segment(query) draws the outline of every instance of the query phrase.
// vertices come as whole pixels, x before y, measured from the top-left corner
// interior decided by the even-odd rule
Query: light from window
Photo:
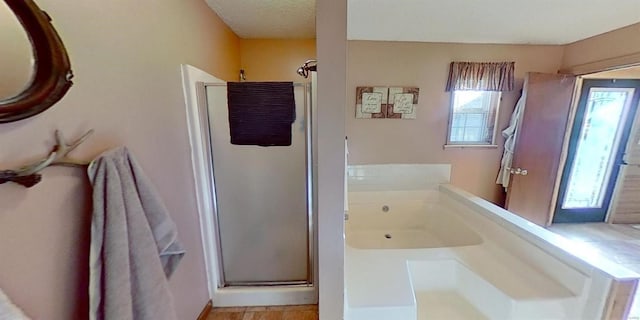
[[[452,110],[449,125],[449,132],[447,144],[454,145],[493,145],[494,141],[497,115],[500,98],[500,92],[488,91],[467,91],[457,90],[452,92]]]

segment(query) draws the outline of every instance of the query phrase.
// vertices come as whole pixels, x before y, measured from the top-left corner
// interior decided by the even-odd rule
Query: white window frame
[[[453,124],[455,92],[460,91],[464,90],[452,90],[450,96],[449,113],[449,117],[447,129],[447,134],[445,148],[460,147],[472,147],[497,148],[496,141],[495,143],[496,137],[498,124],[499,114],[500,105],[502,100],[502,92],[489,91],[485,90],[476,90],[479,91],[494,92],[498,94],[493,98],[491,102],[492,106],[491,107],[495,108],[494,114],[493,127],[491,135],[491,142],[459,141],[451,141],[452,126]]]

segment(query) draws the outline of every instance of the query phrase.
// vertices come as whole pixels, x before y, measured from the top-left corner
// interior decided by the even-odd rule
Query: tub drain
[[[391,234],[385,234],[385,238],[387,239],[391,239],[392,238]]]

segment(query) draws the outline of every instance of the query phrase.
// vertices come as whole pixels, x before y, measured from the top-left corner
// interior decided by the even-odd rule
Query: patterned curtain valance
[[[450,68],[450,72],[446,88],[446,91],[457,90],[472,90],[495,91],[510,91],[514,89],[514,76],[515,62],[495,62],[487,63],[465,62],[452,62]]]

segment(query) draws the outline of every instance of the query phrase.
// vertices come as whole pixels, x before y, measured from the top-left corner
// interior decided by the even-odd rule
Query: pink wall
[[[346,116],[347,134],[349,138],[350,164],[401,163],[452,163],[452,183],[477,195],[496,203],[502,203],[504,196],[502,190],[495,182],[503,149],[503,139],[499,134],[497,140],[498,148],[459,148],[443,149],[446,139],[450,102],[450,94],[444,91],[450,61],[516,61],[516,90],[504,93],[500,109],[498,130],[504,129],[507,125],[520,91],[525,72],[539,72],[556,73],[560,65],[563,51],[563,46],[492,45],[356,41],[349,41],[348,53],[347,109]],[[355,119],[355,91],[357,86],[418,86],[420,90],[417,120],[373,119]]]
[[[38,0],[38,4],[50,14],[68,49],[75,74],[75,85],[60,103],[37,117],[15,123],[0,125],[0,168],[14,168],[45,154],[53,144],[52,132],[59,128],[71,140],[91,128],[96,129],[95,135],[72,155],[80,159],[89,159],[114,146],[125,144],[133,151],[164,199],[178,226],[181,239],[189,251],[171,282],[180,319],[194,319],[208,300],[198,220],[196,210],[179,66],[183,63],[192,64],[224,80],[236,80],[240,66],[240,39],[200,0],[162,1],[78,1]],[[450,60],[515,60],[519,87],[525,71],[555,72],[562,62],[563,47],[549,46],[472,45],[415,43],[349,42],[346,131],[350,138],[351,163],[453,163],[453,183],[493,201],[501,202],[501,190],[493,184],[502,149],[462,149],[442,150],[446,132],[449,97],[443,89]],[[0,185],[0,287],[32,317],[52,320],[82,318],[86,311],[88,229],[90,216],[89,185],[80,169],[52,168],[45,172],[43,182],[30,190],[10,184]],[[353,118],[356,85],[415,85],[421,88],[418,120],[357,120]],[[321,235],[322,255],[328,265],[320,270],[327,284],[319,294],[329,302],[321,306],[321,313],[332,314],[340,309],[337,298],[342,286],[340,271],[328,261],[341,258],[341,251],[336,248],[342,218],[340,197],[341,174],[329,174],[321,187],[327,208],[321,204],[321,226],[334,231]],[[340,92],[344,53],[344,0],[334,0],[319,8],[319,57],[336,64],[327,67],[326,79],[320,78],[321,91]],[[321,131],[324,150],[320,169],[330,172],[341,160],[342,114],[341,93],[319,102],[327,106],[321,115],[324,124],[335,123],[337,127]],[[568,45],[563,67],[640,51],[635,47],[619,44],[615,36]],[[501,108],[500,129],[506,125],[517,96],[516,91],[505,95]],[[608,46],[610,40],[618,43],[620,49],[611,54],[599,50],[596,55],[585,52]],[[637,34],[637,26],[622,30],[623,35]]]
[[[0,77],[0,100],[17,94],[28,83],[31,73],[31,62],[32,58],[30,44],[25,32],[13,13],[5,3],[1,1],[0,6],[0,31],[0,43],[4,44],[11,43],[11,45],[4,45],[0,46],[0,69],[2,73]]]
[[[317,76],[317,106],[316,110],[317,128],[316,140],[318,169],[317,193],[318,197],[318,251],[319,269],[318,273],[319,285],[319,315],[322,320],[336,320],[343,319],[344,303],[344,258],[345,254],[344,237],[344,196],[345,152],[344,147],[345,125],[344,121],[347,81],[347,0],[318,0],[316,10],[318,71]]]
[[[75,84],[65,98],[51,109],[36,117],[15,123],[0,125],[0,168],[14,168],[43,156],[52,148],[54,130],[59,129],[71,140],[92,127],[96,133],[71,156],[88,161],[101,152],[118,145],[127,145],[136,156],[163,198],[179,229],[179,236],[188,252],[170,283],[176,303],[179,319],[195,319],[208,299],[207,287],[195,199],[180,70],[180,63],[192,64],[222,79],[236,79],[239,68],[239,38],[200,0],[160,1],[147,0],[127,1],[77,1],[39,0],[38,4],[50,14],[69,52],[75,76]],[[54,320],[83,319],[87,309],[87,268],[90,217],[89,186],[81,169],[51,168],[45,171],[42,183],[30,189],[11,184],[0,185],[0,287],[33,318]]]
[[[316,43],[315,39],[293,39],[289,40],[273,39],[241,39],[241,67],[245,70],[248,81],[287,81],[302,82],[306,80],[297,74],[297,69],[307,60],[316,58]]]

